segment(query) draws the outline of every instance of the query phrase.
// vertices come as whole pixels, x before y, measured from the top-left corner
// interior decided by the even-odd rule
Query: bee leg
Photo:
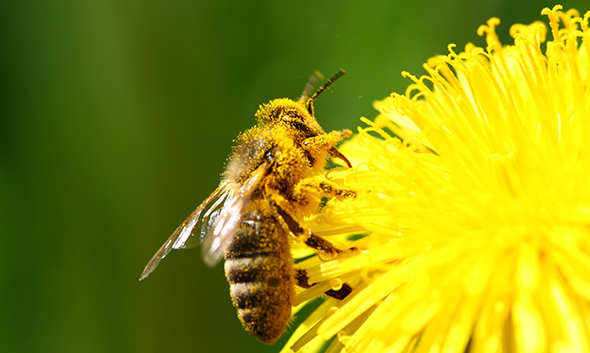
[[[322,134],[307,138],[303,142],[303,147],[312,165],[316,166],[316,161],[322,161],[322,164],[317,167],[323,167],[324,157],[329,156],[341,159],[346,163],[348,167],[352,167],[352,166],[346,157],[341,154],[335,147],[340,141],[351,136],[352,135],[352,131],[348,129],[337,131],[332,131],[328,133]],[[315,156],[315,158],[311,157]]]
[[[352,292],[352,288],[348,283],[344,283],[339,290],[335,290],[331,289],[331,290],[325,292],[325,294],[336,299],[342,300],[348,296]],[[316,284],[309,284],[309,278],[305,270],[301,269],[296,269],[295,278],[298,286],[304,288],[309,288]]]
[[[338,254],[346,252],[339,249],[331,243],[321,237],[314,234],[308,229],[302,227],[289,213],[279,206],[276,201],[271,201],[271,204],[276,211],[279,222],[287,232],[318,252],[324,254],[331,256],[335,256]],[[342,300],[352,292],[352,287],[345,282],[339,290],[330,290],[324,293],[327,295]],[[301,269],[296,269],[296,273],[295,278],[298,286],[305,288],[309,288],[315,284],[309,284],[307,273]],[[358,249],[353,247],[345,251],[355,251]]]
[[[321,154],[322,151],[329,151],[337,144],[344,139],[352,136],[352,131],[348,129],[344,129],[342,130],[338,130],[310,137],[304,140],[303,144],[303,148],[311,152],[315,155]]]
[[[356,197],[356,192],[342,187],[333,182],[322,177],[313,177],[304,180],[297,185],[294,192],[295,199],[299,199],[306,200],[308,197],[308,193],[311,189],[321,193],[321,196],[338,198],[339,200],[348,199]]]
[[[332,257],[345,252],[344,250],[340,250],[330,242],[312,233],[310,229],[304,228],[287,212],[274,202],[273,205],[278,214],[280,223],[283,224],[284,228],[295,237],[308,246],[322,254]],[[351,248],[346,251],[353,251],[358,250],[355,248]]]

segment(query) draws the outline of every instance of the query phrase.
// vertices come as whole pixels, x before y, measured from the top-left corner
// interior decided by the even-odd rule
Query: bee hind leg
[[[281,222],[288,232],[304,244],[317,251],[321,254],[333,257],[339,254],[347,252],[356,251],[354,247],[346,250],[342,250],[333,245],[331,242],[319,236],[312,233],[311,230],[303,227],[287,212],[274,202],[274,207],[278,214]]]
[[[354,247],[346,250],[341,250],[325,239],[312,233],[309,229],[302,227],[290,214],[280,207],[274,200],[272,204],[277,213],[277,217],[285,230],[302,242],[320,253],[333,257],[341,253],[355,251],[358,249]],[[326,295],[341,300],[348,296],[352,292],[352,288],[348,283],[343,283],[340,289],[336,290],[332,289],[325,292]],[[298,286],[304,288],[309,288],[316,284],[309,284],[309,278],[305,270],[301,269],[296,269],[295,279]]]
[[[336,290],[332,289],[325,292],[325,294],[336,299],[341,300],[345,299],[352,291],[352,287],[347,283],[343,283],[340,289]],[[311,288],[315,284],[309,284],[309,278],[305,270],[301,269],[296,269],[295,277],[296,283],[299,287],[306,288]]]

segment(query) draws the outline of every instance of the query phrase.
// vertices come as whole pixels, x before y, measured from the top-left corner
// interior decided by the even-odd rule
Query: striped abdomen
[[[260,211],[254,211],[245,215],[242,223],[226,254],[225,271],[230,287],[232,301],[238,312],[238,316],[245,328],[266,344],[274,343],[282,334],[291,316],[291,305],[294,294],[294,278],[293,261],[290,250],[289,239],[274,217],[262,215]]]

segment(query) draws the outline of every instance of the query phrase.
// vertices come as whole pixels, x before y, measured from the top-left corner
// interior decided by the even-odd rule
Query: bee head
[[[302,102],[284,98],[273,100],[266,104],[260,106],[256,115],[260,124],[265,125],[283,125],[295,135],[300,135],[306,138],[319,135],[325,133],[314,117],[307,110],[306,106]]]
[[[309,96],[313,81],[316,81],[320,74],[315,73],[306,87],[301,98],[296,101],[285,98],[273,100],[266,104],[260,106],[256,116],[260,124],[266,124],[270,125],[277,124],[283,124],[291,130],[295,134],[305,137],[304,138],[325,134],[324,130],[320,126],[315,118],[313,103],[321,93],[325,91],[334,81],[347,72],[341,69],[314,92],[313,95]]]

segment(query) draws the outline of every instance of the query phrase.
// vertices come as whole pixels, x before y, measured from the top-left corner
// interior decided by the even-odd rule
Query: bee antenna
[[[321,93],[330,87],[332,83],[342,76],[347,73],[343,69],[339,69],[339,71],[337,72],[321,86],[318,89],[312,96],[308,98],[305,104],[307,109],[311,116],[314,116],[313,111],[313,103]]]

